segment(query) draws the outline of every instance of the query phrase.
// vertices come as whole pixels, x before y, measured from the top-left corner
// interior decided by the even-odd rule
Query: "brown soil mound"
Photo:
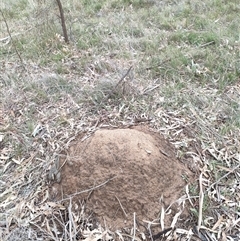
[[[71,147],[69,151],[69,155],[66,162],[61,170],[61,182],[58,184],[54,184],[54,190],[58,190],[56,198],[61,200],[73,194],[86,190],[90,190],[75,196],[79,201],[84,199],[87,209],[93,212],[102,224],[107,223],[109,228],[121,228],[133,221],[133,214],[135,211],[137,220],[152,220],[158,217],[161,208],[160,199],[162,195],[165,204],[168,205],[180,197],[186,184],[182,177],[186,172],[186,168],[175,159],[176,154],[173,146],[158,134],[147,130],[147,128],[139,127],[132,129],[116,129],[112,130],[104,129],[99,130],[87,140],[75,142]],[[60,161],[63,164],[65,160]]]

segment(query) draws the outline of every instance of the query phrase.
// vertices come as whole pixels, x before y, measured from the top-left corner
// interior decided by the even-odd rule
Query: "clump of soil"
[[[158,217],[161,209],[161,204],[160,200],[162,196],[166,206],[177,200],[181,195],[186,184],[182,177],[188,171],[176,158],[176,153],[174,147],[161,136],[157,133],[149,131],[146,127],[137,127],[129,129],[101,129],[97,131],[89,138],[84,141],[77,141],[70,147],[68,156],[66,160],[61,160],[61,164],[65,163],[61,170],[61,182],[53,186],[56,195],[55,198],[60,200],[82,191],[90,190],[74,196],[76,200],[84,200],[86,205],[87,209],[92,211],[103,225],[107,224],[109,228],[115,229],[124,227],[128,224],[133,223],[133,213],[135,212],[138,221],[147,220],[152,220]]]

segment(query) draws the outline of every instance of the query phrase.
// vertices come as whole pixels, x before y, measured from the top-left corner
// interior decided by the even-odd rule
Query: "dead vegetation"
[[[54,4],[22,0],[17,2],[13,1],[3,1],[0,6],[8,24],[9,32],[4,21],[0,21],[0,156],[0,240],[168,240],[240,240],[239,154],[240,92],[239,76],[240,70],[240,49],[238,15],[240,6],[237,1],[170,1],[80,1],[70,0],[63,4],[70,41],[68,45],[64,43],[57,14],[57,8]],[[80,212],[76,212],[71,201],[66,205],[49,201],[48,176],[56,157],[68,149],[74,139],[79,135],[90,136],[98,129],[106,126],[119,127],[147,121],[151,129],[164,135],[178,150],[178,158],[194,172],[196,181],[186,187],[185,196],[178,201],[179,207],[186,206],[191,214],[183,221],[177,214],[172,221],[172,230],[167,227],[159,233],[152,234],[151,229],[155,224],[164,227],[164,218],[168,213],[168,207],[163,207],[160,218],[156,220],[148,220],[147,233],[139,233],[134,215],[132,228],[115,232],[98,225],[86,214],[83,206]],[[133,67],[121,82],[121,79],[133,65]]]

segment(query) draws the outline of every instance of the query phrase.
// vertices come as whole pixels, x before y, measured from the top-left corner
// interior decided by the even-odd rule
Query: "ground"
[[[0,4],[0,240],[71,240],[98,241],[127,240],[175,240],[179,241],[200,240],[231,240],[238,241],[240,237],[240,172],[240,93],[240,48],[239,1],[205,0],[181,0],[177,1],[167,0],[67,0],[62,2],[69,42],[64,41],[57,1],[3,0]],[[99,133],[110,130],[119,132],[139,130],[161,149],[158,157],[148,165],[144,162],[153,156],[155,145],[143,143],[145,137],[140,138],[142,146],[147,145],[147,150],[138,149],[136,142],[129,141],[142,157],[133,157],[132,151],[129,156],[132,165],[125,169],[121,166],[126,159],[122,160],[115,151],[121,139],[108,140],[102,149],[94,146],[92,153],[87,148],[83,154],[78,149],[87,143],[94,143]],[[178,184],[181,190],[172,197],[165,193],[166,189],[161,186],[168,179],[161,180],[167,168],[162,165],[178,163],[183,171],[180,179],[174,166],[167,176],[176,180],[171,187]],[[146,170],[146,173],[131,173],[128,184],[121,171],[136,170]],[[120,181],[117,195],[103,195],[98,201],[97,194],[107,190],[113,192]],[[131,200],[131,182],[135,190],[145,189],[146,196],[133,191],[135,196]],[[160,186],[153,192],[148,185],[156,183]],[[130,217],[121,229],[114,229],[125,221],[124,216]],[[106,212],[98,208],[98,203],[106,206]],[[168,209],[171,199],[178,201]],[[77,152],[77,161],[81,168],[74,161],[74,152]],[[140,177],[149,178],[145,183]],[[160,198],[159,205],[153,199]],[[99,153],[99,157],[94,159],[95,153]],[[161,175],[154,174],[162,169]],[[156,160],[162,160],[158,167]],[[84,177],[84,183],[78,180]],[[121,220],[114,220],[117,215]],[[144,220],[142,227],[139,220]],[[106,149],[110,142],[110,150]],[[82,195],[75,194],[84,191]],[[116,215],[111,211],[116,209]]]

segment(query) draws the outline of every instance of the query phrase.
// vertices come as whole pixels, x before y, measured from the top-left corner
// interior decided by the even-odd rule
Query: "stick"
[[[15,44],[14,44],[10,30],[7,22],[2,10],[0,9],[1,14],[5,23],[7,30],[8,33],[10,38],[12,41],[13,46],[22,64],[23,64],[23,60],[22,60],[21,56],[18,51]]]
[[[234,171],[240,167],[240,164],[235,167],[230,171],[220,178],[215,182],[211,184],[211,186],[206,190],[210,190],[214,185],[219,183],[222,179],[226,178],[229,174],[233,173]]]
[[[152,239],[153,237],[153,241],[154,240],[158,239],[165,234],[174,229],[171,227],[169,228],[168,228],[160,232],[155,235],[153,235]]]
[[[205,47],[212,44],[215,44],[215,41],[212,41],[208,42],[199,46],[200,48]]]
[[[134,215],[134,223],[133,236],[132,241],[136,240],[135,239],[136,233],[136,214],[135,211],[133,217]]]
[[[152,222],[148,223],[148,230],[150,237],[151,241],[155,241],[153,239],[153,237],[151,229],[151,223]]]
[[[118,83],[117,83],[113,90],[113,91],[117,89],[117,88],[123,81],[127,76],[131,70],[133,66],[131,66],[128,70],[125,75],[124,74]]]
[[[202,213],[203,205],[204,195],[202,185],[202,174],[201,172],[199,179],[199,186],[200,190],[199,195],[199,209],[198,224],[197,229],[199,233],[199,231],[201,226],[202,220]]]
[[[122,210],[126,218],[127,218],[127,215],[120,201],[116,195],[115,194],[116,199],[117,199]]]
[[[60,14],[62,28],[63,32],[64,38],[65,43],[69,43],[69,40],[67,32],[65,20],[63,8],[60,0],[56,0],[59,10]]]
[[[100,184],[89,189],[78,192],[77,192],[73,194],[68,197],[61,200],[59,202],[63,201],[68,200],[77,195],[88,192],[95,190],[100,187],[104,186],[106,184],[110,181],[116,178],[116,176],[113,177]]]
[[[143,95],[147,94],[147,93],[152,91],[160,86],[160,84],[157,84],[157,85],[149,89],[147,89],[143,91]]]
[[[120,80],[118,82],[113,88],[111,92],[112,93],[116,90],[119,85],[120,85],[130,72],[133,66],[131,66],[126,73],[127,74],[124,74]],[[108,99],[111,94],[108,94],[105,99]]]

